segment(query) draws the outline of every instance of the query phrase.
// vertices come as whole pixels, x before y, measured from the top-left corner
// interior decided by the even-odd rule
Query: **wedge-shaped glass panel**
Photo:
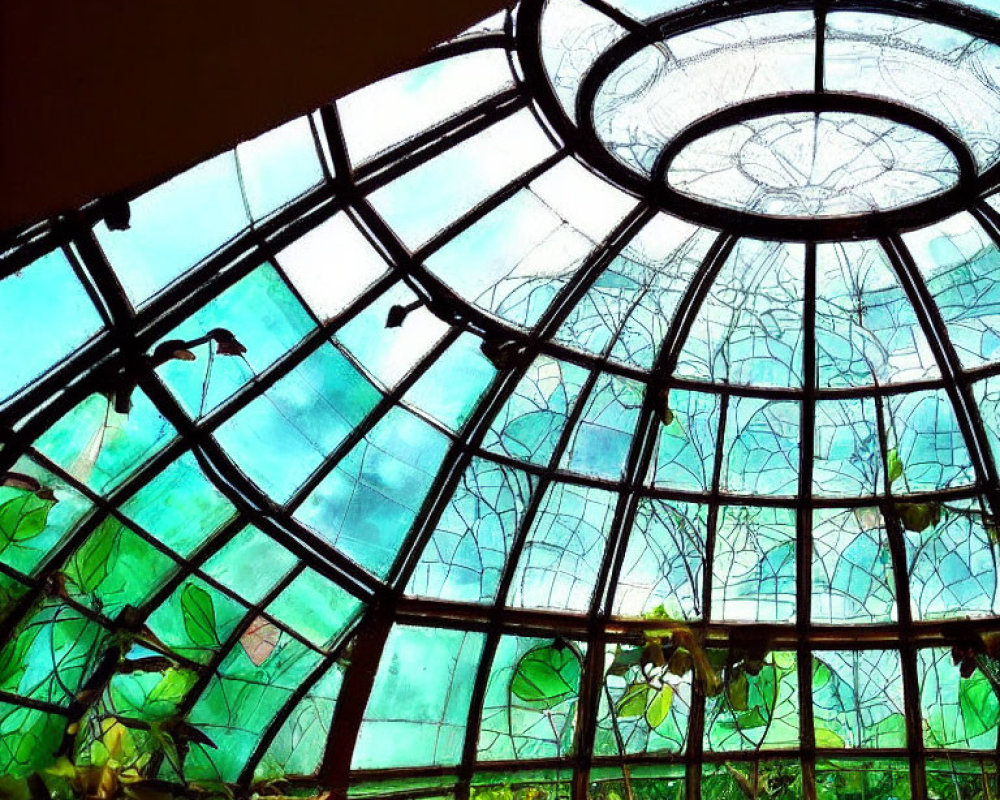
[[[130,300],[139,306],[244,229],[250,222],[242,194],[236,159],[231,151],[201,163],[131,202],[130,229],[110,231],[103,222],[95,228],[95,233]]]
[[[323,178],[318,145],[307,117],[301,117],[235,147],[247,205],[253,218],[258,220],[298,197],[321,182]]]
[[[484,634],[478,633],[399,626],[390,632],[361,726],[352,764],[354,768],[392,767],[457,764],[461,757],[475,676],[483,648]]]
[[[361,294],[387,272],[389,266],[345,213],[338,213],[300,237],[276,254],[276,262],[312,311],[323,323],[335,317],[356,301]]]
[[[517,565],[507,602],[510,606],[583,612],[587,610],[594,592],[618,496],[607,491],[564,483],[553,483],[548,489],[526,538]]]
[[[384,576],[392,564],[444,458],[448,441],[443,435],[410,413],[397,408],[390,411],[338,464],[305,500],[295,515],[297,519],[314,529],[344,553],[379,576]]]
[[[205,563],[203,568],[206,574],[232,591],[249,604],[256,604],[266,596],[272,589],[297,563],[297,557],[287,549],[256,528],[249,526],[239,532]]]
[[[398,144],[456,116],[467,109],[514,86],[514,78],[504,49],[496,48],[473,52],[450,58],[437,60],[429,64],[397,74],[359,90],[339,100],[337,105],[349,154],[354,164],[364,164]]]
[[[996,276],[1000,262],[1000,250],[971,214],[961,213],[939,223],[904,235],[903,239],[926,282],[937,307],[947,326],[947,332],[963,365],[967,367],[975,367],[1000,359],[1000,279]]]
[[[157,368],[158,373],[191,417],[199,417],[210,412],[298,345],[314,326],[311,319],[272,265],[264,264],[188,317],[160,341],[198,341],[219,327],[231,333],[247,352],[229,353],[212,340],[187,349],[178,344],[178,349],[191,355],[171,358]]]
[[[700,619],[703,614],[704,555],[707,537],[707,506],[655,499],[643,499],[637,508],[615,594],[615,614],[636,617],[655,613],[660,610],[670,619]]]
[[[485,695],[477,748],[478,760],[483,762],[522,759],[562,757],[571,753],[579,698],[581,673],[586,652],[586,644],[560,639],[530,638],[504,635],[500,638],[490,669]]]
[[[504,406],[495,418],[483,444],[485,449],[544,466],[553,456],[557,444],[586,379],[586,371],[578,366],[542,355],[535,360]]]
[[[354,428],[375,405],[380,394],[335,347],[325,345],[217,430],[215,437],[240,468],[270,496],[279,501],[287,501],[307,478],[352,432]]]
[[[816,355],[819,386],[824,387],[858,386],[937,378],[940,373],[912,305],[890,266],[885,252],[877,242],[867,241],[816,245]]]
[[[586,404],[569,440],[561,465],[564,469],[597,477],[616,480],[623,476],[647,386],[639,382],[603,373],[598,378],[588,397]]]
[[[533,476],[516,469],[502,466],[480,458],[473,458],[440,518],[409,583],[408,593],[450,600],[485,603],[493,601],[505,570],[509,570],[508,560],[514,540],[524,525],[526,511],[538,481]]]
[[[745,239],[740,241],[718,274],[700,309],[680,354],[676,371],[679,376],[700,380],[754,385],[797,386],[802,384],[802,309],[804,293],[804,250],[803,246]]]
[[[660,420],[659,439],[655,457],[650,466],[650,476],[653,486],[707,492],[712,486],[714,467],[716,463],[721,400],[719,395],[675,389],[669,392],[666,416]]]
[[[530,111],[519,111],[395,180],[369,197],[370,202],[408,246],[415,248],[426,242],[436,233],[465,214],[504,186],[555,152],[553,145]]]

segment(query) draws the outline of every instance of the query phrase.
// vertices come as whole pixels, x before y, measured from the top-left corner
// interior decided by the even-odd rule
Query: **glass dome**
[[[383,80],[149,188],[97,200],[75,212],[6,236],[0,271],[0,460],[0,794],[34,798],[322,796],[470,800],[630,800],[831,798],[997,800],[1000,729],[1000,481],[1000,9],[992,2],[873,0],[528,0],[439,47],[417,68]]]

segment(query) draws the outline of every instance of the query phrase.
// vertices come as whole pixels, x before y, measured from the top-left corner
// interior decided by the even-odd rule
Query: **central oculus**
[[[752,214],[788,218],[840,217],[890,211],[919,203],[954,188],[960,180],[960,163],[950,148],[934,135],[902,123],[873,115],[829,111],[781,113],[748,119],[709,131],[680,148],[665,166],[665,180],[672,190],[699,201]]]

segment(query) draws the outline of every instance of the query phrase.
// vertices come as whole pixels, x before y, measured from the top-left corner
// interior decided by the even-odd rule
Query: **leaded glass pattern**
[[[3,238],[0,298],[0,795],[70,797],[100,779],[133,792],[462,800],[996,799],[1000,716],[1000,414],[997,255],[1000,250],[1000,14],[993,1],[525,0],[430,52],[425,62],[243,143],[153,187],[106,198]]]

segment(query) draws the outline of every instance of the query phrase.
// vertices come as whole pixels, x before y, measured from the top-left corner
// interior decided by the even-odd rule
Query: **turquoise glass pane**
[[[505,635],[500,638],[490,670],[477,745],[477,757],[481,761],[559,757],[569,754],[572,747],[580,685],[580,677],[586,646],[579,642],[537,638],[525,638]],[[547,664],[557,671],[559,679],[544,703],[536,702],[530,690],[520,689],[520,696],[512,690],[517,675],[531,674],[531,663]]]
[[[434,764],[458,764],[462,753],[472,691],[485,637],[480,633],[398,626],[389,635],[358,737],[352,765],[356,769],[397,767]]]
[[[35,442],[35,448],[64,469],[74,478],[100,493],[110,491],[143,465],[175,437],[175,431],[140,390],[132,392],[132,408],[128,414],[118,414],[107,397],[93,393],[63,417]]]
[[[629,533],[628,544],[615,595],[615,614],[636,617],[661,609],[670,619],[699,619],[702,615],[704,557],[707,532],[707,506],[654,499],[640,500],[632,528]]]
[[[194,455],[189,451],[173,462],[122,506],[122,513],[181,556],[186,556],[210,539],[212,534],[235,514],[235,509],[231,504],[203,473]]]
[[[123,231],[110,231],[103,222],[96,226],[95,233],[130,300],[135,304],[143,303],[245,228],[249,221],[241,190],[236,160],[231,151],[199,164],[131,202],[130,228]]]
[[[317,146],[307,117],[300,117],[236,147],[236,155],[239,162],[240,175],[250,213],[256,221],[289,202],[320,182],[323,178]]]
[[[820,651],[813,653],[812,688],[815,733],[817,746],[859,748],[906,747],[906,725],[900,657],[897,651],[869,650],[863,651]]]
[[[188,413],[195,418],[208,413],[301,341],[313,327],[312,321],[272,266],[264,264],[190,316],[163,339],[195,340],[218,327],[230,331],[247,350],[242,356],[219,355],[214,342],[195,348],[196,362],[169,360],[156,370]]]
[[[892,487],[895,493],[926,491],[970,484],[975,478],[968,450],[949,398],[944,390],[897,395],[887,398],[885,409],[887,446],[889,453],[895,451],[902,466],[902,474]]]
[[[444,457],[448,441],[444,436],[416,417],[398,408],[390,411],[375,427],[339,464],[305,501],[295,514],[296,518],[313,528],[341,551],[379,576],[383,576],[391,566]]]
[[[249,526],[241,531],[206,562],[203,568],[206,574],[234,592],[248,603],[255,604],[264,598],[271,590],[297,563],[297,557],[287,549],[256,528]]]
[[[955,500],[944,504],[939,521],[918,532],[904,530],[909,570],[911,602],[914,619],[937,619],[954,617],[959,609],[962,616],[1000,615],[1000,600],[996,560],[997,540],[984,505],[973,500]]]
[[[939,370],[912,306],[890,265],[885,252],[876,241],[816,245],[816,353],[818,382],[821,387],[835,387],[893,383],[939,377]]]
[[[635,381],[603,373],[598,378],[588,397],[580,418],[570,438],[560,466],[565,469],[601,478],[618,479],[623,475],[646,389],[645,385]]]
[[[874,495],[882,490],[884,482],[884,469],[880,443],[875,402],[869,398],[859,399],[816,401],[813,472],[813,486],[815,494],[821,496],[846,496],[850,497]]]
[[[729,403],[723,447],[722,487],[735,493],[774,495],[794,495],[798,484],[800,408],[798,402],[765,400],[749,397],[732,396]]]
[[[654,459],[651,463],[649,479],[654,486],[707,492],[711,487],[717,448],[721,398],[717,395],[674,389],[668,394],[669,424],[664,419],[658,431],[658,442]]]
[[[230,652],[190,712],[189,720],[212,740],[216,747],[194,743],[185,761],[185,778],[196,781],[235,780],[260,740],[265,729],[303,681],[318,665],[320,656],[283,633],[264,659],[260,651],[241,643]],[[251,659],[248,650],[253,653],[257,661]]]
[[[318,646],[326,646],[344,631],[347,626],[355,617],[361,607],[361,602],[331,581],[310,569],[306,569],[266,608],[268,613]]]
[[[812,532],[813,546],[813,560],[812,621],[823,624],[834,624],[887,622],[896,618],[895,584],[888,541],[882,516],[877,506],[847,510],[816,510],[813,514]]]
[[[405,402],[429,414],[453,431],[460,429],[467,420],[485,391],[497,374],[496,369],[481,352],[482,339],[469,334],[463,334],[429,367],[403,398]]]
[[[591,295],[607,282],[613,286],[622,279],[634,281],[640,288],[629,302],[626,318],[611,350],[611,358],[644,369],[649,369],[654,365],[682,297],[707,255],[717,236],[716,232],[697,227],[661,212],[624,249],[622,257],[616,260],[596,283]],[[577,308],[585,308],[582,302]]]
[[[557,442],[586,379],[586,371],[578,366],[542,355],[538,357],[531,365],[513,393],[496,416],[482,445],[485,449],[537,464],[546,464],[553,456]]]
[[[265,393],[216,430],[215,437],[242,470],[275,500],[285,501],[344,439],[375,405],[379,398],[378,392],[336,348],[323,346]]]
[[[507,561],[514,538],[524,523],[524,513],[538,481],[526,473],[474,457],[457,486],[428,543],[407,588],[407,593],[450,600],[485,603],[493,600]]]
[[[796,527],[795,512],[791,509],[727,506],[721,509],[718,516],[712,578],[712,619],[739,622],[761,621],[786,622],[796,619]]]
[[[6,398],[57,364],[101,329],[103,321],[74,272],[64,252],[57,248],[18,272],[0,280],[0,316],[4,320],[0,330],[0,353],[17,353],[17,357],[4,359],[5,368],[0,375],[0,399]],[[30,336],[30,346],[24,346],[25,336]]]
[[[513,577],[513,581],[507,601],[508,605],[531,608],[584,611],[589,608],[617,501],[617,495],[611,492],[566,483],[553,483],[548,489],[528,534]]]
[[[149,618],[147,624],[156,637],[179,655],[200,663],[206,663],[216,654],[241,622],[246,612],[245,607],[197,577],[189,577],[181,583],[165,602],[157,608]]]
[[[676,372],[685,378],[756,385],[797,386],[802,384],[802,308],[804,292],[804,250],[803,246],[741,239],[717,276],[695,319],[679,357]]]
[[[970,214],[961,213],[942,222],[904,235],[903,239],[928,285],[947,327],[947,332],[964,366],[973,367],[996,360],[1000,355],[1000,280],[996,278],[1000,260],[1000,249]]]

